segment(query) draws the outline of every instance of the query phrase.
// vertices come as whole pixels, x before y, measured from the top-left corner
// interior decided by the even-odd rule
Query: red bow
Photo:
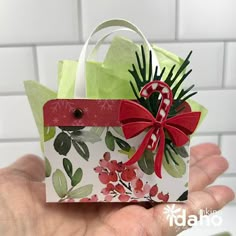
[[[124,164],[128,165],[132,165],[139,160],[146,149],[155,150],[158,145],[158,149],[155,160],[154,168],[156,175],[160,178],[162,178],[161,173],[161,168],[165,145],[165,135],[164,130],[167,132],[174,145],[178,146],[182,146],[186,144],[189,140],[188,135],[192,134],[196,128],[200,118],[200,112],[189,112],[180,114],[168,119],[166,119],[161,122],[157,120],[148,110],[136,102],[131,101],[127,100],[123,100],[121,103],[120,110],[119,119],[122,125],[124,136],[128,139],[132,138],[138,135],[145,130],[149,129],[143,140],[140,145],[133,157]],[[149,145],[153,134],[157,139],[156,145],[150,147]]]

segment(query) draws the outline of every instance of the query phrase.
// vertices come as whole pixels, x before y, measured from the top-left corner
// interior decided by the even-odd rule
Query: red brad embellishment
[[[79,119],[83,117],[83,113],[84,114],[82,109],[78,108],[76,109],[75,109],[73,113],[75,118]]]

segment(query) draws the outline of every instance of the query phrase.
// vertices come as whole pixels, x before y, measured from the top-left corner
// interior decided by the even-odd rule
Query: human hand
[[[17,161],[10,166],[0,170],[0,235],[8,236],[9,235],[27,236],[38,235],[58,235],[56,236],[78,235],[107,236],[120,235],[139,236],[146,235],[161,236],[176,235],[176,231],[174,227],[170,228],[164,212],[164,208],[167,204],[156,204],[155,206],[147,208],[146,204],[137,204],[133,205],[121,203],[45,203],[45,187],[43,182],[44,176],[44,165],[42,160],[35,156],[31,155],[27,155]],[[234,194],[232,190],[225,186],[216,186],[206,187],[210,184],[227,169],[228,165],[226,160],[222,157],[219,149],[216,145],[210,144],[204,144],[193,147],[191,150],[189,198],[187,202],[177,205],[186,210],[187,214],[193,214],[198,215],[200,209],[210,209],[219,210],[229,202],[234,199]]]

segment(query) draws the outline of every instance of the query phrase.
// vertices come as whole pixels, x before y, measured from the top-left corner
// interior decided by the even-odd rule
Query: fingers
[[[30,154],[22,157],[9,166],[7,169],[9,171],[13,174],[21,176],[26,178],[32,181],[40,181],[44,180],[45,175],[44,164],[43,160],[41,159],[37,156]]]
[[[191,214],[198,215],[200,209],[206,209],[219,210],[224,207],[224,206],[235,198],[234,192],[228,187],[224,186],[214,186],[210,187],[205,189],[206,190],[194,192],[189,194],[189,196],[188,200],[186,204],[186,209],[188,213],[188,215]]]
[[[202,144],[195,146],[190,149],[190,166],[195,164],[198,161],[206,157],[214,155],[220,155],[221,153],[221,151],[219,147],[215,144],[207,143],[203,143],[205,144]]]
[[[216,178],[222,174],[228,167],[228,163],[226,159],[218,155],[211,155],[213,156],[208,156],[199,160],[195,164],[190,167],[189,191],[198,191],[203,189],[210,184],[214,182]]]
[[[190,194],[189,193],[189,198],[185,204],[180,204],[176,205],[178,209],[179,208],[186,211],[186,214],[185,219],[188,219],[194,215],[198,217],[198,219],[200,215],[210,214],[221,209],[228,203],[233,200],[235,196],[233,191],[229,188],[225,186],[213,186],[201,191],[194,192]],[[183,226],[185,227],[177,227],[179,233],[184,230],[185,230],[191,226],[187,224]],[[172,234],[176,233],[176,227],[171,227],[173,228],[169,228],[169,230]],[[183,211],[180,211],[180,212],[176,214],[182,214]]]

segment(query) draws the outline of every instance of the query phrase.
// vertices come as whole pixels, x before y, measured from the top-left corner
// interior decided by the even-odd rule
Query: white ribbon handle
[[[98,40],[91,53],[89,53],[87,60],[90,61],[91,61],[95,60],[97,55],[98,51],[106,39],[107,38],[111,35],[121,31],[126,31],[133,32],[135,31],[125,28],[119,28],[121,29],[116,29],[110,32],[105,35],[99,40]]]
[[[131,23],[127,21],[120,19],[112,19],[114,20],[109,20],[102,23],[95,28],[89,36],[82,49],[79,59],[79,63],[78,65],[76,79],[75,84],[75,88],[74,95],[75,93],[75,98],[80,97],[84,98],[86,95],[85,76],[86,56],[87,50],[90,40],[94,34],[106,28],[119,26],[120,27],[125,27],[119,30],[124,30],[124,28],[134,32],[140,35],[146,45],[148,49],[152,51],[152,55],[155,55],[151,46],[144,35],[143,34],[139,29],[138,27]],[[157,57],[153,56],[153,71],[155,71],[155,67],[158,66],[159,68],[159,63]],[[111,33],[110,33],[106,35],[96,44],[95,51],[96,53],[96,50],[101,44]]]

